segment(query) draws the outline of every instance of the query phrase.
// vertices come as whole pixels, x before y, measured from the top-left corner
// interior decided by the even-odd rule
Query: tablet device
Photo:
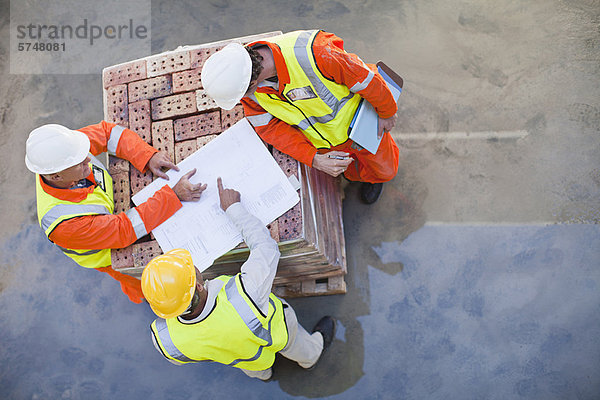
[[[375,154],[379,146],[381,139],[377,139],[378,125],[378,114],[370,103],[362,98],[356,112],[350,125],[350,133],[349,138],[362,147],[371,153]],[[378,71],[383,78],[391,92],[396,103],[402,90],[403,80],[394,72],[381,61],[377,63]]]

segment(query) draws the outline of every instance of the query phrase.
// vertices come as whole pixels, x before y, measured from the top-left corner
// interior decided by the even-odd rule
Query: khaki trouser
[[[308,333],[302,326],[298,324],[296,314],[292,308],[285,300],[281,299],[283,304],[286,323],[289,338],[286,346],[279,353],[285,357],[296,362],[303,368],[309,368],[315,364],[318,360],[323,348],[323,337],[319,331],[312,334]],[[241,369],[246,375],[263,380],[269,379],[272,375],[272,368],[260,371],[252,371]]]

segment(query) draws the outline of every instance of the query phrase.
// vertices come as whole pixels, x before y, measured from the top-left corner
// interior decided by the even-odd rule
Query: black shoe
[[[372,204],[376,202],[382,193],[383,183],[371,183],[363,182],[360,189],[360,197],[362,202],[366,204]]]
[[[312,333],[319,331],[323,337],[323,348],[319,357],[315,363],[310,367],[305,369],[312,370],[316,365],[324,353],[332,342],[335,334],[336,322],[334,318],[330,316],[326,316],[321,318],[315,326],[312,331]]]

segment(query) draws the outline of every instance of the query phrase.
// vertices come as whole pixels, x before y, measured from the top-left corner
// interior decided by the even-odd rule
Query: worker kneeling
[[[210,281],[203,281],[201,273],[193,264],[191,256],[187,250],[175,249],[153,259],[143,271],[142,280],[142,290],[152,309],[159,317],[151,325],[154,344],[165,357],[175,364],[180,364],[204,361],[214,361],[239,368],[248,376],[266,380],[271,378],[275,355],[278,351],[287,358],[296,361],[303,368],[312,368],[333,339],[335,328],[335,320],[328,316],[321,318],[310,335],[298,322],[295,313],[289,304],[270,292],[276,272],[280,254],[277,245],[259,219],[247,212],[240,202],[240,193],[232,189],[224,189],[220,177],[217,182],[221,207],[241,232],[244,239],[250,250],[249,259],[241,266],[241,272],[234,276],[220,276]]]

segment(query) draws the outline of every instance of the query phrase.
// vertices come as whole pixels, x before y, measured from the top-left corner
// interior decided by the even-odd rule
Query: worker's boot
[[[315,326],[312,331],[312,333],[319,331],[323,337],[323,348],[319,357],[315,363],[306,370],[312,370],[316,365],[326,350],[332,342],[335,334],[336,322],[334,318],[330,316],[326,316],[321,318]]]
[[[262,381],[264,382],[268,382],[272,381],[273,375],[273,369],[271,368],[268,369],[260,372],[264,372],[266,373],[262,376],[257,377]]]
[[[362,202],[366,204],[372,204],[376,202],[382,193],[383,183],[373,183],[363,182],[360,189],[360,197]]]

